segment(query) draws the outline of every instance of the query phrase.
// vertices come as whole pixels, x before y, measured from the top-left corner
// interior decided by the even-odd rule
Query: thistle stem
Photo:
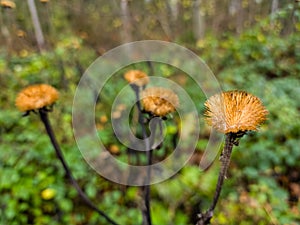
[[[214,210],[218,201],[224,181],[226,177],[228,168],[229,168],[232,149],[236,139],[237,138],[235,133],[228,133],[227,135],[226,133],[225,145],[221,154],[220,160],[221,162],[221,168],[219,174],[218,180],[214,196],[213,201],[207,212],[204,213],[199,215],[199,219],[196,225],[205,225],[209,224],[214,212]]]
[[[151,174],[152,154],[152,149],[150,149],[150,143],[144,122],[144,116],[142,112],[141,104],[140,102],[139,87],[138,87],[134,85],[132,87],[136,95],[136,100],[137,100],[136,104],[138,109],[138,120],[142,130],[143,140],[144,138],[146,152],[147,162],[147,174],[145,182],[146,184],[147,185],[143,186],[144,196],[144,202],[145,208],[142,208],[143,220],[143,225],[152,225],[151,215],[150,196],[150,187],[149,183],[151,178]]]
[[[40,117],[44,125],[48,135],[55,150],[57,156],[62,164],[64,169],[72,184],[86,205],[103,217],[110,223],[108,224],[119,225],[114,221],[107,215],[101,210],[96,207],[90,200],[82,190],[77,182],[73,176],[64,158],[63,154],[57,141],[51,125],[48,117],[48,113],[45,109],[40,109],[39,111]]]
[[[152,224],[151,217],[150,197],[150,184],[148,184],[150,180],[151,176],[151,172],[152,156],[152,150],[148,150],[150,151],[147,151],[147,158],[148,162],[147,163],[148,167],[147,169],[146,186],[144,188],[144,195],[146,211],[145,210],[145,215],[147,219],[147,223],[144,224],[146,225],[150,225]]]
[[[224,180],[226,177],[230,162],[231,154],[233,148],[235,137],[236,136],[232,133],[230,133],[226,135],[225,144],[220,160],[221,160],[221,168],[217,184],[215,193],[211,207],[210,206],[209,211],[213,211],[214,210],[219,198]]]

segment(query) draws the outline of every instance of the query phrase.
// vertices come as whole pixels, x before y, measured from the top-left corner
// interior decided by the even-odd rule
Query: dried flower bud
[[[257,130],[258,126],[262,124],[266,119],[268,112],[264,106],[259,98],[248,93],[243,91],[228,91],[220,94],[216,94],[211,97],[205,102],[206,110],[205,114],[207,123],[217,130],[223,133],[237,133],[240,131],[244,132],[245,131]]]
[[[43,107],[52,105],[58,98],[59,94],[57,90],[51,86],[46,84],[39,84],[35,85],[32,85],[27,87],[20,92],[17,97],[15,103],[17,107],[19,110],[24,112],[37,109],[43,108]]]
[[[124,74],[124,77],[129,83],[134,84],[141,87],[144,86],[149,83],[149,78],[146,73],[143,72],[139,70],[130,70]]]
[[[179,105],[179,100],[177,95],[172,91],[168,89],[159,87],[150,87],[152,88],[148,88],[142,92],[142,97],[141,101],[145,111],[152,113],[153,115],[160,116],[164,116],[174,111]]]

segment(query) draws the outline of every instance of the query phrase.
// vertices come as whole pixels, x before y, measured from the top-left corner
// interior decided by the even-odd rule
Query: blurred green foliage
[[[72,132],[71,117],[73,96],[78,82],[83,71],[96,57],[94,51],[85,46],[83,42],[76,37],[69,36],[63,38],[52,50],[39,54],[24,50],[22,54],[10,56],[0,55],[0,82],[2,86],[0,120],[0,224],[18,225],[23,224],[49,225],[62,224],[105,224],[104,220],[84,206],[67,179],[39,120],[37,115],[33,114],[24,118],[15,109],[14,102],[17,92],[28,84],[37,83],[48,83],[60,90],[61,96],[50,118],[66,157],[76,178],[87,194],[98,206],[121,224],[140,224],[142,220],[140,211],[141,193],[139,188],[121,186],[105,180],[88,167],[74,141]],[[300,224],[300,153],[299,149],[300,143],[300,49],[299,22],[294,25],[297,32],[283,38],[279,35],[281,31],[280,18],[286,16],[282,10],[272,24],[268,18],[237,36],[228,34],[219,39],[209,35],[194,46],[195,51],[201,56],[214,71],[224,90],[241,89],[248,91],[260,97],[269,111],[268,122],[256,133],[251,133],[242,139],[239,146],[235,147],[228,179],[225,184],[212,224],[261,224]],[[198,168],[199,159],[205,149],[209,132],[206,126],[201,132],[194,158],[176,175],[167,181],[152,186],[152,215],[154,224],[194,224],[198,212],[207,208],[213,196],[219,165],[217,161],[208,171],[202,172]],[[127,159],[125,148],[115,140],[108,121],[101,121],[100,116],[110,117],[111,100],[126,83],[120,78],[126,69],[132,68],[152,72],[147,64],[141,63],[118,71],[105,87],[98,103],[96,119],[100,137],[106,146],[116,145],[119,149],[115,156],[123,160]],[[197,90],[194,83],[177,69],[163,64],[154,64],[153,75],[164,76],[174,80],[184,87],[196,102],[200,114],[203,112],[204,95]],[[172,151],[178,130],[175,116],[174,120],[167,121],[166,126],[167,137],[161,150],[155,154],[158,159],[164,158]],[[299,10],[293,9],[295,14],[300,15]],[[203,120],[200,125],[204,127]]]

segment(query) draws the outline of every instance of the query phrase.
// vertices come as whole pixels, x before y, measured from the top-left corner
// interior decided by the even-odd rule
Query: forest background
[[[261,98],[269,112],[268,120],[258,133],[247,135],[233,153],[230,169],[212,224],[286,224],[295,225],[300,223],[300,116],[300,2],[291,0],[209,0],[166,0],[115,0],[107,1],[75,0],[71,1],[63,0],[16,0],[12,1],[1,1],[0,18],[0,82],[1,86],[0,105],[0,224],[18,225],[23,224],[48,225],[69,224],[106,224],[104,220],[83,205],[65,175],[37,116],[21,117],[14,104],[17,93],[28,84],[45,83],[55,86],[60,92],[60,99],[51,115],[51,120],[66,157],[76,178],[93,202],[121,224],[140,224],[142,220],[140,209],[140,188],[115,184],[102,178],[86,164],[74,140],[72,130],[72,102],[77,85],[83,73],[95,59],[111,49],[127,42],[147,39],[174,42],[191,50],[201,57],[212,70],[224,90],[238,89],[247,91]],[[207,208],[213,195],[219,167],[217,159],[210,169],[202,173],[199,169],[199,161],[207,145],[209,130],[202,119],[202,128],[194,155],[188,163],[177,175],[162,183],[153,185],[151,191],[153,224],[195,224],[198,212]],[[104,94],[97,105],[96,123],[102,140],[110,152],[121,159],[126,159],[126,148],[117,141],[109,127],[112,98],[126,83],[123,77],[124,70],[118,72],[105,87]],[[181,85],[197,102],[199,114],[203,114],[206,97],[182,71],[164,64],[154,64],[153,75],[171,79]],[[164,142],[162,154],[172,151],[174,138],[178,132],[178,124],[171,121],[166,124],[167,137]],[[150,69],[145,63],[129,66],[150,73]]]

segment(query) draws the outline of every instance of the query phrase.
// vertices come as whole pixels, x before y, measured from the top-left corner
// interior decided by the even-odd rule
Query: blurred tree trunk
[[[237,11],[236,22],[236,31],[239,35],[241,33],[243,29],[244,19],[244,11],[242,5],[242,0],[235,0],[235,2],[236,6],[235,6]]]
[[[167,2],[163,2],[163,8],[159,8],[157,13],[158,17],[157,18],[165,35],[166,35],[168,41],[171,41],[173,38],[173,33],[171,27],[170,20],[169,22],[170,16],[169,14],[171,10],[169,3],[166,1]]]
[[[172,17],[172,21],[176,21],[177,20],[179,11],[178,6],[178,0],[171,0],[167,1],[167,3],[169,6],[171,13]]]
[[[229,4],[229,13],[235,20],[235,29],[238,34],[242,31],[243,25],[243,19],[242,4],[242,0],[231,0]]]
[[[51,32],[52,26],[49,12],[50,10],[49,5],[50,3],[48,2],[44,2],[46,3],[42,3],[40,8],[41,22],[41,26],[43,29],[43,31],[46,36],[46,37],[50,34],[51,36]]]
[[[193,5],[193,32],[196,39],[201,39],[204,37],[206,28],[205,25],[205,16],[202,9],[201,11],[201,8],[202,0],[195,0],[194,4]]]
[[[272,0],[271,9],[271,17],[272,15],[271,20],[271,26],[274,26],[274,17],[278,9],[279,5],[279,1],[277,0]]]
[[[121,0],[121,15],[123,27],[123,29],[121,34],[122,42],[125,43],[131,42],[133,40],[132,37],[132,28],[131,19],[128,7],[128,0]]]
[[[131,17],[129,11],[128,4],[128,0],[121,0],[120,6],[121,8],[121,17],[123,29],[121,31],[121,42],[124,43],[128,43],[133,41],[132,34],[132,24]],[[126,52],[127,50],[129,56],[132,51],[131,48],[128,44],[126,47]]]
[[[36,6],[34,0],[27,0],[28,5],[32,20],[32,21],[34,28],[36,39],[38,46],[39,50],[42,51],[44,49],[45,45],[45,43],[43,33],[41,28],[40,23],[38,16],[37,9],[36,11]]]
[[[0,9],[3,10],[0,15],[0,26],[1,34],[5,41],[7,50],[7,55],[9,58],[11,48],[12,46],[12,42],[11,31],[10,33],[9,27],[10,27],[13,27],[11,26],[13,25],[8,23],[9,19],[7,18],[10,16],[9,13],[12,13],[5,9]],[[9,26],[7,26],[9,24]]]
[[[272,0],[271,10],[271,14],[277,13],[276,12],[278,9],[279,5],[279,1],[277,0]]]

